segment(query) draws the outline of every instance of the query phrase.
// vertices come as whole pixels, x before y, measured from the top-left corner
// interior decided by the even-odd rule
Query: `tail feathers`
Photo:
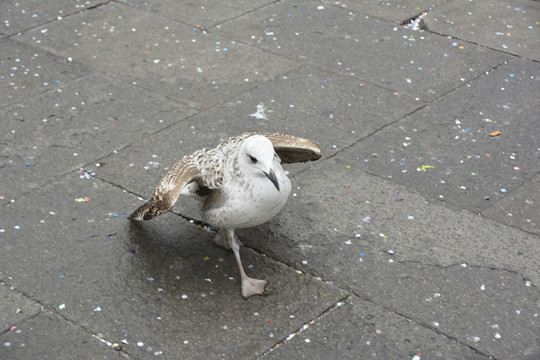
[[[130,215],[128,217],[129,220],[136,221],[148,220],[158,215],[159,215],[156,210],[154,206],[154,204],[152,200],[151,200],[146,203],[142,205],[138,208]]]

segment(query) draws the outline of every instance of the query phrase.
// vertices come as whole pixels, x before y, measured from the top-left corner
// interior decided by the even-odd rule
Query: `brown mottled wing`
[[[198,176],[199,172],[193,161],[191,156],[186,156],[176,163],[165,176],[154,191],[151,199],[146,203],[141,206],[131,214],[128,218],[135,221],[149,220],[172,209],[184,187]]]
[[[272,143],[276,152],[281,159],[282,163],[289,163],[313,161],[318,159],[322,156],[322,152],[319,146],[314,141],[293,136],[276,133],[257,133],[266,137],[272,142]]]

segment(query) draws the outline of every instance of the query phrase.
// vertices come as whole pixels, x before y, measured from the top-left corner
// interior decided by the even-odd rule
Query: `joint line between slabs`
[[[229,19],[226,19],[218,23],[213,24],[209,27],[205,28],[205,30],[209,32],[209,29],[211,29],[224,24],[228,22],[233,21],[244,16],[255,12],[260,10],[278,3],[282,2],[282,0],[276,0],[269,3],[263,5],[257,8],[251,9],[243,13]]]
[[[383,309],[383,310],[396,315],[405,319],[413,322],[417,325],[425,329],[435,332],[435,333],[444,337],[481,355],[491,360],[497,360],[493,355],[487,354],[481,350],[470,345],[466,343],[454,336],[441,331],[441,330],[426,323],[420,319],[414,317],[408,316],[400,312],[396,309],[391,308],[377,303],[371,298],[362,297],[353,290],[353,295],[359,298],[370,303],[375,306]]]
[[[286,337],[281,339],[270,348],[261,354],[257,359],[261,359],[267,356],[271,352],[282,345],[286,343],[297,335],[307,330],[312,325],[316,322],[322,319],[336,309],[348,303],[350,304],[351,294],[348,294],[337,302],[332,305],[323,311],[312,319],[306,322],[301,326]]]
[[[92,10],[106,5],[112,2],[117,2],[114,0],[109,0],[89,7],[78,10],[66,15],[61,14],[57,16],[53,17],[48,21],[29,27],[10,35],[6,36],[5,39],[10,39],[38,28],[52,23],[58,21],[58,16],[62,16],[62,19],[70,17],[78,14],[88,10]],[[46,49],[41,49],[44,50]]]
[[[45,313],[45,312],[49,312],[57,316],[64,321],[80,329],[84,332],[93,336],[94,337],[99,339],[98,334],[94,332],[88,328],[75,321],[70,319],[59,312],[57,308],[46,305],[38,300],[31,297],[25,292],[20,289],[15,287],[14,290],[9,291],[16,291],[24,297],[33,303],[38,304],[40,307],[39,311],[34,315],[28,318],[23,321],[13,325],[17,326],[17,327]],[[0,284],[10,287],[4,280],[0,280]],[[0,333],[0,336],[5,334],[10,331],[9,329],[4,332]]]

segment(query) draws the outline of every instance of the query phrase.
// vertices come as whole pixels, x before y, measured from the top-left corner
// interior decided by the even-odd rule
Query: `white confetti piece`
[[[257,119],[261,119],[268,120],[266,116],[265,111],[266,109],[264,104],[263,103],[259,103],[256,108],[256,112],[248,115],[251,117],[255,117]]]

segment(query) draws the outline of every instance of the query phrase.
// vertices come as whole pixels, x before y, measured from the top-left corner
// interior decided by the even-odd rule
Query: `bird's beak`
[[[275,173],[271,168],[270,170],[267,174],[267,172],[264,172],[264,173],[267,177],[274,185],[278,191],[280,190],[279,185],[279,183]]]

